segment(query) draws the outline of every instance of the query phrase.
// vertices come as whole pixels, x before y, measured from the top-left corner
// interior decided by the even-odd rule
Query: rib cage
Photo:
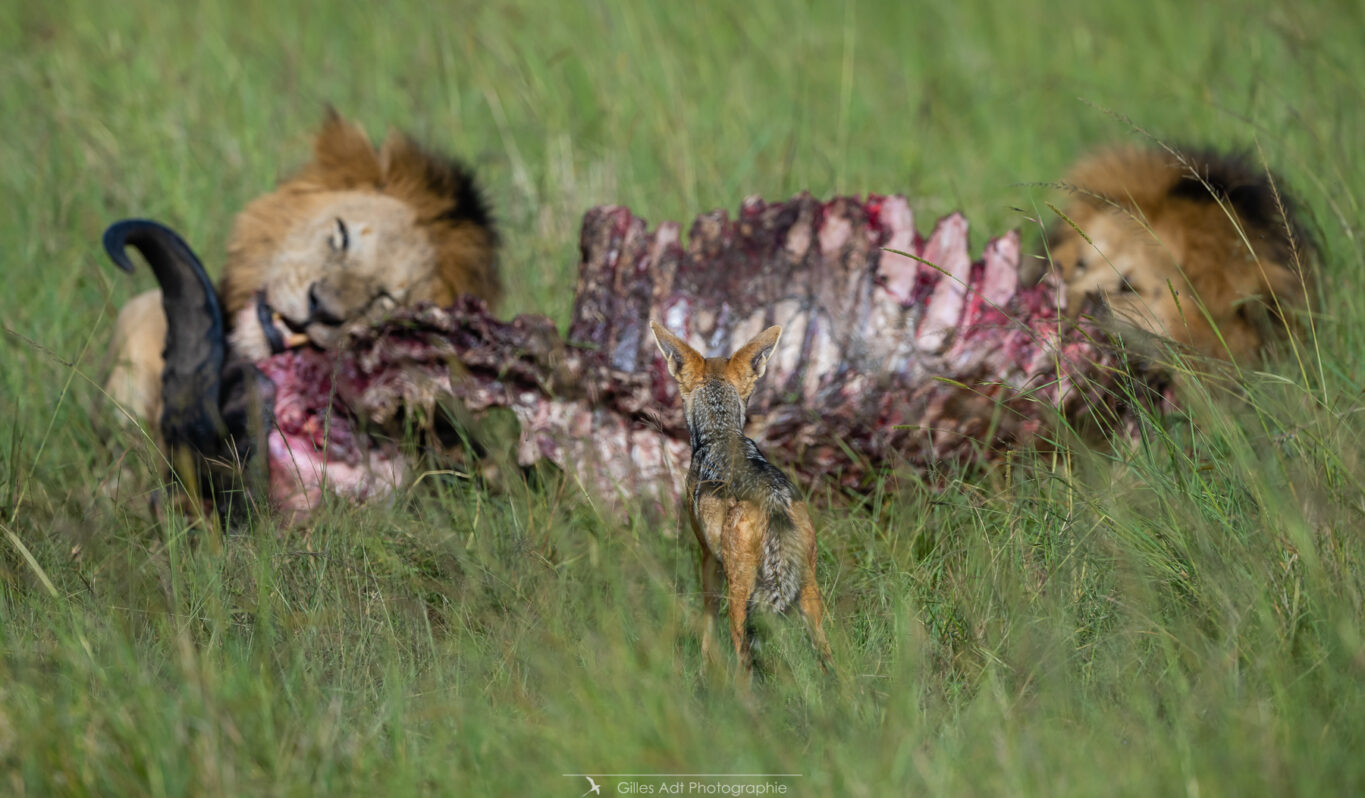
[[[785,203],[748,199],[733,220],[722,210],[698,216],[684,243],[679,225],[667,221],[654,229],[619,205],[595,208],[584,216],[575,304],[566,340],[545,317],[526,315],[501,323],[473,298],[449,308],[418,308],[353,336],[347,349],[330,356],[307,349],[278,355],[265,371],[285,375],[321,357],[333,363],[336,392],[352,417],[383,426],[403,408],[455,397],[475,414],[492,407],[511,407],[522,426],[517,458],[524,466],[548,458],[598,496],[676,498],[686,469],[687,441],[677,390],[648,335],[651,316],[707,354],[724,352],[774,322],[786,330],[749,405],[749,433],[775,462],[804,476],[856,487],[883,466],[925,471],[944,463],[988,462],[1012,447],[1034,445],[1055,418],[1100,417],[1109,425],[1130,420],[1119,355],[1091,327],[1061,321],[1058,294],[1049,282],[1024,287],[1019,280],[1019,238],[1015,231],[989,241],[975,263],[968,255],[968,224],[959,213],[944,218],[922,239],[904,197],[838,198],[825,203],[803,194]]]

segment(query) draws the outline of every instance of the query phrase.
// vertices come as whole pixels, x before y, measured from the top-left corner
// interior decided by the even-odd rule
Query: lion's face
[[[254,360],[307,341],[326,349],[332,347],[351,327],[373,325],[396,307],[425,301],[444,305],[453,300],[449,287],[440,278],[436,249],[419,226],[413,208],[389,196],[356,192],[338,193],[290,231],[277,250],[264,259],[254,300],[237,310],[232,325],[232,345],[236,350]]]
[[[1118,211],[1081,213],[1079,222],[1089,241],[1069,228],[1055,239],[1050,254],[1066,288],[1068,308],[1077,309],[1089,298],[1096,298],[1118,324],[1175,341],[1202,353],[1239,360],[1253,356],[1274,334],[1274,296],[1293,308],[1303,304],[1303,290],[1295,273],[1278,263],[1258,258],[1245,245],[1224,217],[1200,214],[1197,208],[1185,208],[1178,218],[1156,218],[1150,229]]]
[[[1135,221],[1110,212],[1081,212],[1071,219],[1085,232],[1086,239],[1069,227],[1056,234],[1049,253],[1065,287],[1068,308],[1079,310],[1088,299],[1094,299],[1118,321],[1142,331],[1189,342],[1196,331],[1189,329],[1191,321],[1200,321],[1197,309],[1190,307],[1197,319],[1187,319],[1181,300],[1192,305],[1189,284],[1165,242],[1160,241]]]
[[[340,343],[352,328],[373,325],[397,307],[426,302],[445,305],[467,292],[494,304],[500,292],[494,261],[495,235],[471,177],[458,164],[427,153],[402,135],[391,135],[377,151],[360,129],[332,116],[317,137],[314,161],[276,190],[253,201],[237,217],[230,243],[222,293],[230,320],[232,350],[254,361],[307,342],[326,350]]]
[[[1254,356],[1264,345],[1282,335],[1286,316],[1308,306],[1306,282],[1287,262],[1280,240],[1284,224],[1246,210],[1247,195],[1229,192],[1232,199],[1220,205],[1204,189],[1202,194],[1186,186],[1184,172],[1157,154],[1121,150],[1081,163],[1071,181],[1085,193],[1066,209],[1067,220],[1054,227],[1047,252],[1065,288],[1068,308],[1075,312],[1090,298],[1120,326],[1169,339],[1204,354],[1241,361]],[[1254,185],[1254,173],[1233,186]]]

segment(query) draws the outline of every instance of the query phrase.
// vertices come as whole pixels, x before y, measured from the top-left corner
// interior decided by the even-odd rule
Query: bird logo
[[[580,798],[585,798],[586,795],[593,794],[600,795],[600,786],[595,782],[591,776],[584,776],[586,777],[591,788],[581,795]]]

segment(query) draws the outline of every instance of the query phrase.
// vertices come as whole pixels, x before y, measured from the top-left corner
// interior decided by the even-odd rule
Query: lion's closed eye
[[[344,253],[350,248],[350,235],[346,224],[340,217],[336,217],[336,227],[329,236],[328,242],[333,252]]]

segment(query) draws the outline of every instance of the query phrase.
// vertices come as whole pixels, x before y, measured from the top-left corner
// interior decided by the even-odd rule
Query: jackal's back
[[[793,516],[793,506],[798,500],[795,485],[781,470],[769,462],[752,440],[739,434],[724,441],[694,435],[693,458],[689,476],[693,513],[699,512],[700,499],[716,496],[747,503],[756,508],[765,521],[761,556],[752,603],[777,612],[783,612],[795,601],[801,589],[809,543]]]

